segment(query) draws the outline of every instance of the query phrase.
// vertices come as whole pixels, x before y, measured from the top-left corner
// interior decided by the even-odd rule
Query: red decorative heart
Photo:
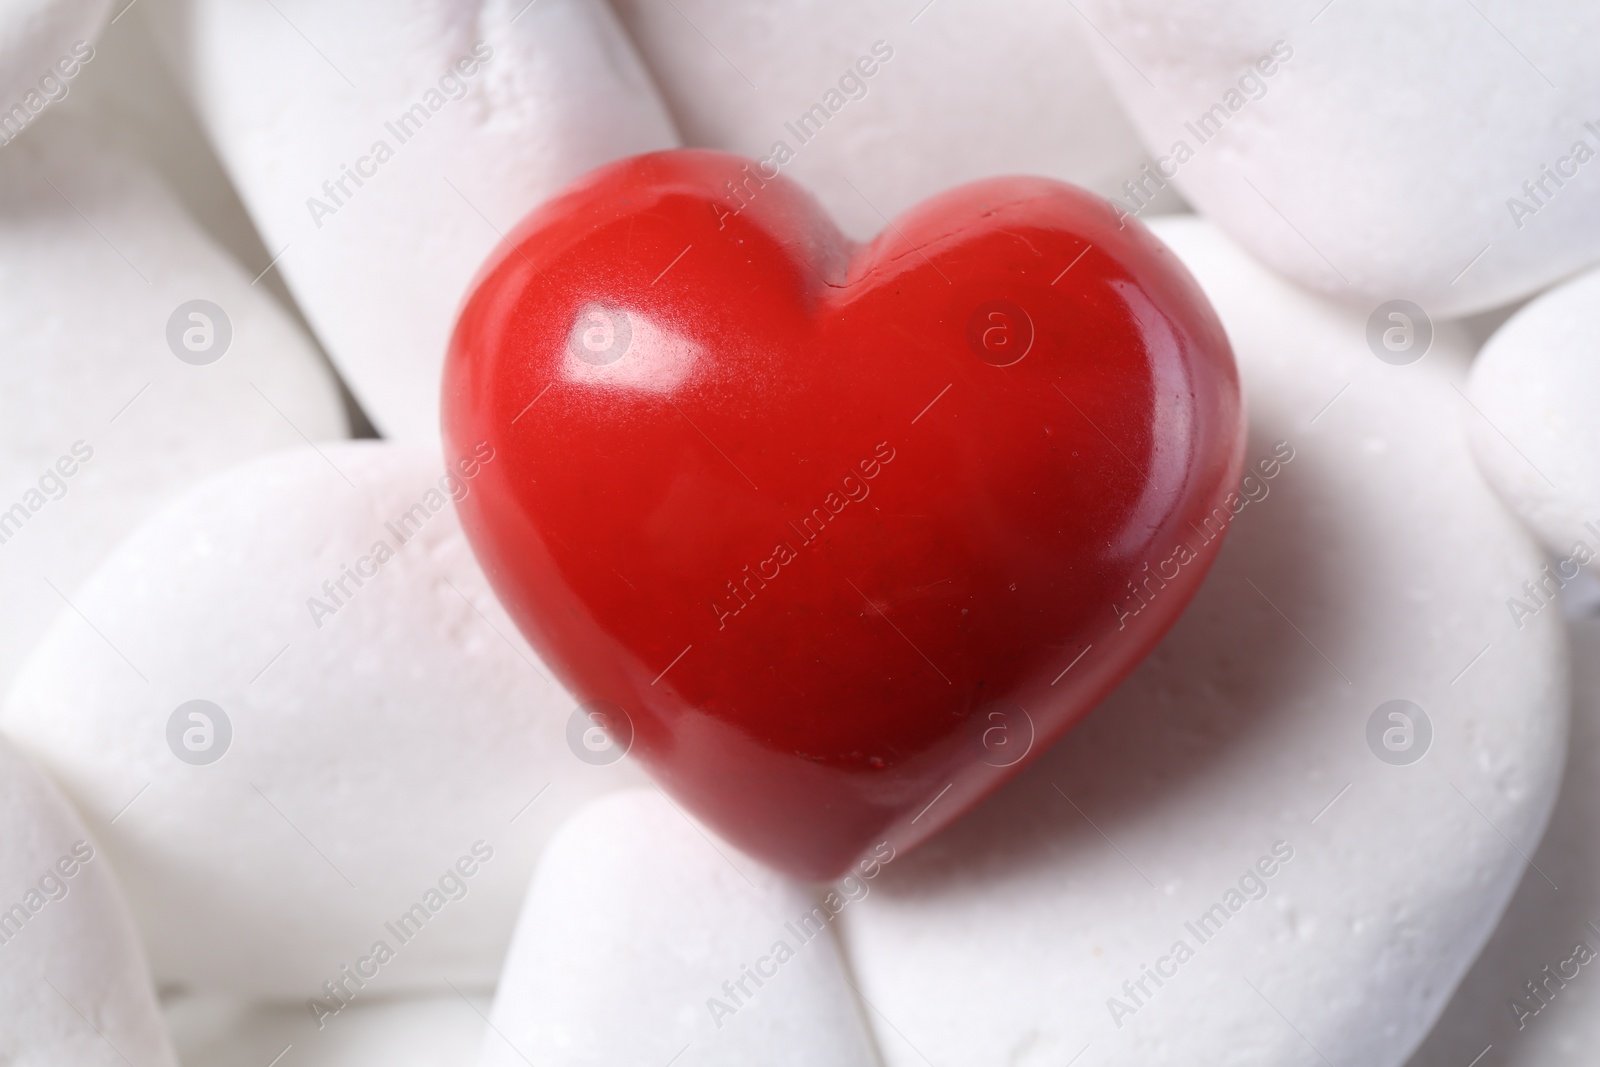
[[[886,841],[904,851],[953,820],[1081,718],[1147,653],[1186,605],[1217,552],[1240,470],[1244,431],[1237,377],[1225,333],[1198,287],[1164,245],[1098,198],[1054,181],[1012,177],[974,183],[923,202],[862,248],[852,245],[799,187],[739,158],[705,151],[673,151],[627,159],[594,172],[527,218],[481,276],[456,328],[445,376],[444,431],[452,455],[488,439],[496,453],[460,506],[466,530],[496,590],[527,637],[576,695],[632,728],[632,751],[667,792],[741,849],[801,879],[831,879]]]

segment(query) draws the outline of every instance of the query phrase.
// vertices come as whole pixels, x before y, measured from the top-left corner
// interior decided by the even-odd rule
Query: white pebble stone
[[[1574,700],[1571,749],[1562,788],[1549,828],[1499,926],[1409,1067],[1462,1067],[1492,1044],[1495,1050],[1482,1061],[1495,1067],[1589,1067],[1600,1035],[1600,846],[1595,833],[1600,814],[1600,620],[1571,622]]]
[[[509,231],[540,201],[589,169],[619,157],[675,144],[671,123],[610,10],[601,0],[527,0],[327,4],[306,0],[244,5],[231,0],[144,0],[210,136],[306,316],[356,396],[383,435],[413,443],[437,444],[440,371],[457,311],[473,278]]]
[[[714,840],[656,790],[638,790],[600,800],[577,814],[556,836],[539,864],[499,985],[479,1067],[512,1067],[532,1062],[547,1067],[610,1067],[621,1064],[674,1064],[678,1067],[741,1067],[756,1063],[778,1067],[874,1067],[878,1062],[831,930],[833,916],[862,905],[875,883],[859,874],[830,904],[810,889],[763,871]]]
[[[1177,217],[1153,227],[1195,274],[1227,327],[1238,358],[1251,422],[1247,459],[1257,470],[1213,572],[1166,640],[1094,714],[999,794],[917,852],[894,862],[861,908],[844,916],[845,942],[891,1067],[923,1063],[922,1055],[972,1067],[1082,1065],[1296,1067],[1330,1063],[1395,1067],[1420,1041],[1493,927],[1549,817],[1565,753],[1568,696],[1564,628],[1555,610],[1513,627],[1502,601],[1543,563],[1541,554],[1483,485],[1455,428],[1466,352],[1445,329],[1424,359],[1406,367],[1380,362],[1364,341],[1364,316],[1293,289],[1249,258],[1206,221]],[[1414,701],[1431,721],[1431,743],[1384,712],[1375,749],[1367,736],[1375,710],[1394,699]],[[1269,479],[1259,465],[1282,440],[1294,453]],[[1423,757],[1403,767],[1378,758],[1392,748]]]
[[[70,95],[74,81],[94,58],[94,43],[109,12],[111,0],[0,0],[0,147],[11,142],[61,100]]]
[[[446,991],[442,994],[384,999],[355,1005],[320,1028],[304,1005],[256,1004],[222,996],[178,995],[162,1005],[182,1067],[266,1067],[279,1057],[280,1067],[469,1067],[482,1044],[490,998],[485,993]]]
[[[332,375],[284,311],[206,238],[145,167],[99,143],[63,114],[54,114],[15,143],[0,148],[0,333],[6,348],[0,363],[0,604],[0,691],[8,683],[42,630],[101,556],[168,496],[229,465],[274,449],[346,435],[346,420]],[[197,366],[180,359],[168,340],[178,308],[198,298],[220,307],[232,337],[216,362]],[[202,325],[178,315],[179,347],[183,332]],[[221,346],[221,322],[213,324],[212,345]]]
[[[145,1067],[176,1067],[166,1036],[141,946],[106,855],[52,783],[33,762],[0,737],[0,1062],[12,1067],[111,1067],[130,1063]]]
[[[1077,183],[1108,196],[1136,174],[1146,158],[1134,131],[1093,62],[1081,17],[1069,5],[1037,0],[995,4],[979,0],[900,0],[889,4],[821,3],[812,0],[736,5],[712,0],[620,0],[617,6],[669,103],[687,141],[768,161],[815,192],[844,230],[860,240],[874,235],[893,217],[934,193],[964,182],[1001,174],[1039,174]],[[794,154],[791,162],[773,154],[778,141]]]
[[[325,1005],[331,1013],[387,995],[495,980],[536,855],[568,812],[603,790],[637,781],[628,762],[591,766],[568,745],[576,702],[556,686],[495,601],[441,489],[442,461],[433,453],[376,441],[286,451],[221,473],[174,501],[123,541],[87,582],[29,662],[0,714],[0,727],[40,757],[97,827],[120,873],[162,983]],[[196,699],[216,707],[179,710]]]
[[[1175,6],[1161,0],[1088,0],[1080,7],[1104,35],[1094,37],[1102,67],[1152,151],[1189,201],[1255,255],[1292,279],[1369,310],[1391,299],[1411,299],[1437,318],[1494,307],[1535,291],[1596,259],[1600,238],[1600,117],[1586,106],[1600,88],[1591,48],[1600,35],[1600,9],[1590,5],[1524,5],[1507,0],[1431,1],[1397,5],[1383,0],[1343,0],[1288,6],[1269,0],[1209,0]]]
[[[215,154],[188,101],[158,48],[145,14],[146,0],[140,0],[107,27],[95,42],[95,58],[74,83],[60,110],[92,128],[95,139],[107,141],[151,167],[202,229],[257,280],[252,288],[269,290],[286,305],[292,301],[277,269],[263,272],[272,259]]]
[[[1594,416],[1594,399],[1600,395],[1600,271],[1592,271],[1542,294],[1506,322],[1489,340],[1473,365],[1468,392],[1472,405],[1461,414],[1479,464],[1491,485],[1563,564],[1561,579],[1600,552],[1600,502],[1600,421]],[[1533,591],[1548,598],[1553,587],[1546,581],[1546,588]],[[1531,594],[1519,598],[1530,607],[1538,604]],[[1600,574],[1600,565],[1590,562],[1591,570]]]

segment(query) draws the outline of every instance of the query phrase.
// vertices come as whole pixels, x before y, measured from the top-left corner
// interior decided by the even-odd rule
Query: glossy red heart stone
[[[1240,466],[1244,431],[1237,375],[1224,331],[1195,282],[1165,246],[1099,198],[1052,180],[1004,177],[958,188],[911,209],[867,246],[852,245],[798,186],[727,154],[678,150],[627,159],[594,172],[526,218],[480,277],[458,322],[444,378],[444,433],[452,456],[486,439],[496,450],[460,506],[465,529],[495,588],[526,636],[579,699],[631,723],[633,752],[667,793],[741,849],[796,877],[833,878],[886,842],[903,852],[953,820],[1081,718],[1147,653],[1187,604],[1219,548]]]

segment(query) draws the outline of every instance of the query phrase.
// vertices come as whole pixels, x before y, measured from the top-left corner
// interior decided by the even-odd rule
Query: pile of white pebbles
[[[1236,1067],[1578,1067],[1600,1053],[1600,621],[1600,422],[1600,271],[1600,65],[1600,7],[1505,0],[1079,0],[770,0],[0,0],[0,883],[0,1063],[22,1067],[410,1067],[414,1065]],[[1215,570],[1175,630],[1099,710],[996,796],[919,851],[866,865],[833,887],[784,883],[692,823],[627,761],[574,737],[574,705],[500,609],[461,536],[436,439],[439,367],[456,308],[481,261],[540,199],[598,163],[685,143],[780,160],[858,238],[932,192],[985,175],[1034,172],[1089,186],[1148,223],[1200,280],[1233,341],[1251,414],[1247,461],[1290,456],[1253,485]]]

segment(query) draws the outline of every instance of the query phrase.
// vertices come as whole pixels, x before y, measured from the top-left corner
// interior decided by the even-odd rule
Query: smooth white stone
[[[1288,6],[1268,0],[1214,0],[1177,6],[1158,0],[1086,0],[1081,9],[1105,35],[1092,37],[1101,66],[1158,162],[1184,141],[1194,156],[1177,168],[1176,184],[1188,200],[1250,251],[1292,279],[1369,310],[1388,299],[1414,300],[1436,318],[1486,309],[1534,292],[1596,259],[1600,236],[1600,117],[1585,106],[1600,92],[1600,71],[1591,54],[1600,33],[1600,7],[1490,0],[1461,4],[1440,0],[1398,5],[1381,0],[1351,0]],[[1240,85],[1240,79],[1278,42],[1293,55],[1269,77]],[[1523,184],[1543,178],[1546,191],[1530,197]],[[1544,166],[1570,171],[1554,181],[1544,177]],[[1586,161],[1578,164],[1571,149],[1581,140]],[[1200,127],[1200,118],[1216,106],[1211,126]],[[1512,210],[1513,197],[1532,211]]]
[[[52,114],[15,143],[0,148],[0,355],[0,604],[0,690],[8,683],[51,618],[65,607],[77,584],[117,541],[170,495],[231,464],[279,448],[346,435],[346,420],[332,375],[288,316],[205,237],[146,168],[91,138],[64,114]],[[180,305],[199,297],[219,305],[231,323],[232,341],[219,361],[200,367],[181,361],[168,344],[168,322]],[[92,457],[80,465],[71,453],[77,442]],[[64,455],[70,462],[50,473]]]
[[[163,983],[308,1003],[347,966],[369,972],[353,1000],[495,980],[536,856],[568,812],[603,790],[637,781],[627,761],[599,767],[580,761],[566,738],[577,702],[553,684],[491,595],[439,484],[443,462],[431,453],[376,441],[286,451],[224,472],[180,497],[125,539],[88,580],[20,675],[0,717],[0,728],[40,756],[93,824],[117,823],[104,834]],[[216,763],[189,766],[168,743],[169,721],[181,704],[211,700],[231,722],[232,742]],[[441,880],[480,840],[493,857],[441,885]],[[419,901],[435,912],[417,929],[389,929]],[[361,963],[381,940],[395,956],[380,966]],[[322,583],[343,578],[348,596],[328,597]],[[377,571],[357,587],[343,568]],[[378,541],[394,554],[379,566]],[[336,611],[311,610],[313,596]]]
[[[33,762],[0,737],[0,1062],[10,1067],[110,1067],[132,1063],[144,1067],[175,1067],[140,943],[105,853],[52,783]]]
[[[110,10],[110,0],[0,0],[0,147],[9,142],[70,93],[86,62],[93,63],[94,43]]]
[[[264,271],[272,259],[215,154],[186,97],[163,58],[145,14],[145,0],[140,0],[105,29],[95,42],[95,59],[75,82],[60,110],[93,129],[94,137],[140,159],[155,172],[199,226],[246,270],[256,289],[269,289],[287,307],[293,302],[278,270]]]
[[[689,1067],[741,1067],[756,1063],[778,1067],[874,1067],[878,1062],[826,916],[859,907],[875,883],[857,873],[830,905],[810,888],[765,872],[711,838],[656,790],[637,790],[596,801],[573,818],[549,844],[528,895],[500,983],[478,1067],[667,1064]],[[800,921],[825,904],[827,908],[804,929]],[[749,979],[747,968],[769,973],[762,979]]]
[[[1238,1067],[1395,1066],[1422,1038],[1500,916],[1543,829],[1560,781],[1567,729],[1567,659],[1562,621],[1553,609],[1515,629],[1503,608],[1505,597],[1543,564],[1540,552],[1484,486],[1456,429],[1466,352],[1445,330],[1422,361],[1406,367],[1381,363],[1364,343],[1364,316],[1290,288],[1202,220],[1178,217],[1154,227],[1202,282],[1235,344],[1250,414],[1249,464],[1288,441],[1295,455],[1271,480],[1257,480],[1210,577],[1164,643],[1093,715],[1004,790],[920,851],[896,861],[861,908],[844,915],[844,938],[890,1067],[923,1063],[920,1054],[973,1067],[1056,1065],[1149,1067],[1225,1063]],[[1431,719],[1434,735],[1425,757],[1406,767],[1382,763],[1365,740],[1369,716],[1389,699],[1414,700]],[[1242,906],[1203,942],[1187,929],[1234,888]],[[1276,845],[1294,856],[1258,889],[1242,876]],[[1157,988],[1141,966],[1173,970],[1179,938],[1195,953]],[[1149,995],[1128,996],[1121,985],[1141,978]],[[1136,1009],[1113,1020],[1112,996]]]
[[[1600,271],[1592,271],[1541,295],[1506,322],[1489,340],[1473,365],[1467,392],[1473,406],[1462,414],[1477,461],[1492,486],[1560,561],[1569,560],[1561,577],[1600,552],[1600,536],[1587,526],[1600,527],[1600,420],[1595,419],[1593,400],[1600,395]],[[1539,602],[1526,593],[1518,598],[1530,608]],[[1590,570],[1600,574],[1600,564],[1589,562]],[[1587,551],[1573,552],[1580,541]]]
[[[1109,196],[1135,175],[1147,158],[1131,125],[1093,62],[1083,21],[1068,5],[1036,0],[998,4],[977,0],[896,0],[892,4],[819,3],[814,0],[737,5],[713,0],[620,0],[616,5],[668,100],[687,143],[768,159],[781,140],[795,155],[782,171],[814,191],[846,232],[859,239],[875,235],[893,217],[926,197],[959,183],[1001,174],[1039,174],[1077,183]],[[861,82],[866,91],[838,83],[880,40],[892,56]],[[817,104],[837,106],[820,132],[785,127]]]
[[[1570,754],[1561,793],[1548,830],[1500,924],[1425,1043],[1410,1062],[1410,1067],[1461,1067],[1492,1044],[1495,1050],[1482,1062],[1497,1067],[1589,1067],[1600,1038],[1600,888],[1600,844],[1594,835],[1600,812],[1600,621],[1590,619],[1569,624],[1573,647],[1574,716]],[[1540,987],[1541,999],[1530,996],[1526,982]]]
[[[459,993],[448,991],[439,995],[384,999],[356,1004],[319,1030],[313,1017],[303,1005],[256,1004],[225,997],[194,995],[175,996],[162,1007],[183,1067],[266,1067],[281,1056],[278,1067],[469,1067],[483,1040],[490,997],[467,990]]]
[[[601,0],[525,0],[328,4],[307,0],[245,5],[230,0],[147,0],[154,24],[221,157],[305,314],[358,400],[384,435],[413,443],[437,445],[440,370],[456,314],[472,278],[510,230],[540,201],[587,170],[617,157],[674,145],[671,123],[616,20]],[[426,116],[401,129],[401,117],[416,105]],[[358,186],[344,167],[365,171]],[[464,78],[453,67],[460,61],[473,71]],[[472,49],[489,58],[477,65]]]

